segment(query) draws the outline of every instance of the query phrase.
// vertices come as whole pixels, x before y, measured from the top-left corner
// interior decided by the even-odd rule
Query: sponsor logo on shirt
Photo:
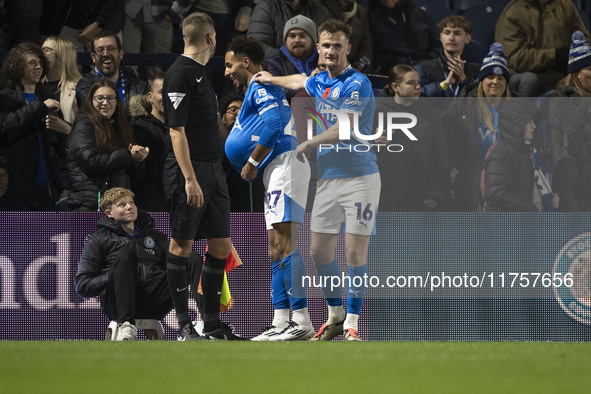
[[[169,98],[172,104],[174,109],[176,110],[186,95],[185,93],[171,92],[172,93],[168,93]]]

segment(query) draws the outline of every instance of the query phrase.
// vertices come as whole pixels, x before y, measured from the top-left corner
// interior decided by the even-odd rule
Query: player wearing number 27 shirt
[[[248,86],[241,110],[226,141],[225,147],[226,155],[235,169],[240,172],[243,179],[250,181],[261,175],[267,194],[265,202],[265,216],[272,270],[271,295],[274,311],[273,323],[252,340],[269,341],[297,340],[308,339],[314,335],[314,329],[309,318],[305,288],[301,287],[301,277],[306,275],[305,263],[297,246],[298,228],[303,221],[310,173],[309,163],[297,160],[294,150],[297,144],[291,110],[282,89],[278,87],[260,84],[253,81],[254,74],[262,70],[261,63],[264,58],[264,51],[261,44],[253,38],[238,36],[232,40],[225,56],[225,74],[235,83]],[[292,318],[288,318],[291,306]]]
[[[341,277],[341,271],[335,257],[337,239],[344,222],[346,234],[345,239],[349,280],[346,284],[347,311],[345,316],[341,290],[325,286],[323,290],[328,306],[328,319],[315,335],[313,340],[326,341],[343,334],[345,340],[357,341],[361,339],[358,330],[358,321],[361,311],[365,290],[363,277],[368,274],[367,257],[369,237],[373,233],[381,186],[376,158],[370,143],[362,137],[371,134],[375,106],[371,84],[365,76],[352,68],[346,59],[352,47],[349,41],[352,31],[346,23],[330,18],[319,27],[319,41],[317,46],[319,54],[319,64],[326,64],[327,70],[310,77],[298,75],[275,77],[267,73],[259,73],[254,80],[296,90],[305,87],[309,95],[315,97],[317,115],[321,115],[326,123],[317,128],[315,136],[299,145],[296,151],[297,158],[316,149],[318,161],[318,181],[311,219],[311,255],[321,278]]]

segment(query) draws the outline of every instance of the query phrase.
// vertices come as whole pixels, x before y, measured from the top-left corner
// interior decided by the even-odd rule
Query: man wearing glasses
[[[76,96],[79,106],[83,103],[92,85],[101,78],[106,78],[111,80],[118,88],[118,92],[126,108],[129,109],[129,102],[130,98],[136,95],[145,94],[147,86],[145,82],[140,80],[130,68],[120,66],[124,53],[120,39],[115,33],[107,31],[103,31],[96,35],[91,45],[91,55],[94,65],[93,69],[82,78],[76,85]]]

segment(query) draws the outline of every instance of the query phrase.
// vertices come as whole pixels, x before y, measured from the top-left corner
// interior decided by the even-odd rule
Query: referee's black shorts
[[[165,168],[165,185],[170,182],[169,194],[170,200],[170,225],[173,239],[190,240],[220,238],[230,238],[230,200],[224,171],[221,162],[192,161],[197,180],[202,190],[204,197],[204,203],[199,209],[186,205],[187,197],[185,189],[185,179],[174,157],[168,156]]]

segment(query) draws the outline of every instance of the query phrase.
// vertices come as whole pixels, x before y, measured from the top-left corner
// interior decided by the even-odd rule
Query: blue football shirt
[[[287,151],[293,150],[297,144],[295,129],[290,108],[283,90],[279,87],[260,84],[251,80],[244,99],[243,104],[235,123],[225,143],[225,149],[226,155],[234,168],[240,172],[258,143],[273,150],[259,164],[258,177],[264,172],[264,168],[279,155]]]
[[[336,123],[337,117],[332,111],[338,110],[358,116],[358,130],[360,134],[367,135],[373,134],[372,130],[375,104],[371,83],[365,75],[356,71],[349,65],[337,76],[331,79],[326,70],[307,79],[305,87],[309,95],[316,97],[316,111],[322,115],[328,127]],[[369,175],[378,172],[376,157],[370,142],[355,137],[352,124],[348,134],[348,139],[344,139],[330,146],[321,146],[318,150],[318,178],[342,178]],[[325,129],[318,126],[316,130],[317,134],[323,133]]]

